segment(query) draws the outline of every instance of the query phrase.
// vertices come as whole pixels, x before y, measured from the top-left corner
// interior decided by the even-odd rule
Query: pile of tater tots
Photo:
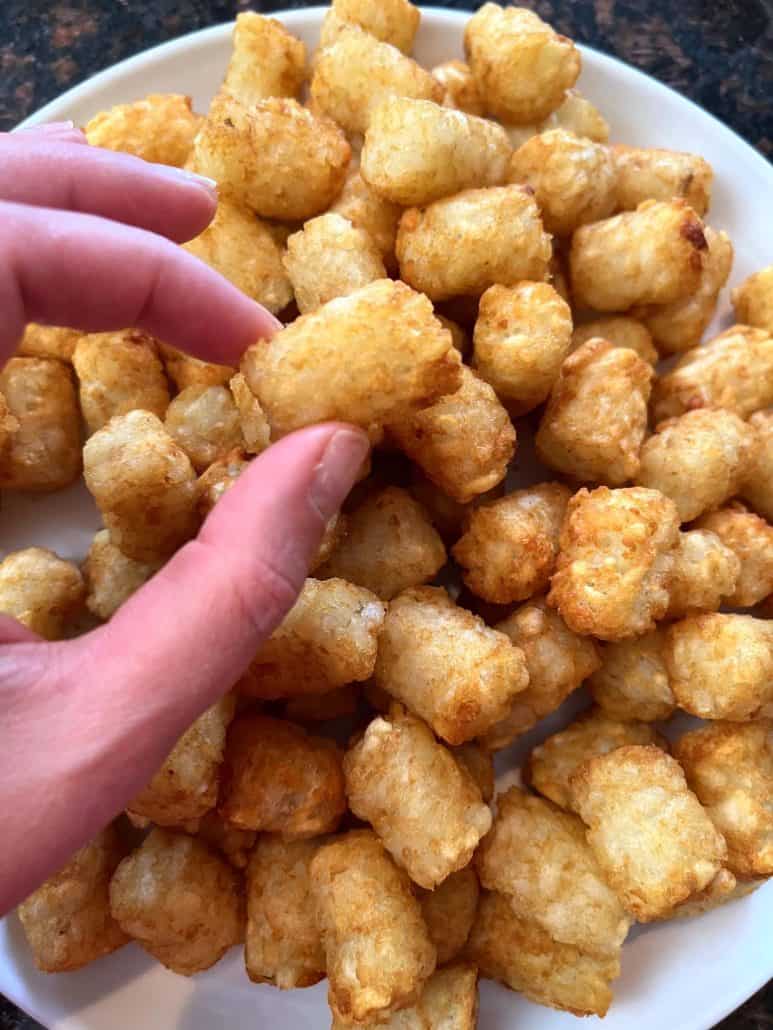
[[[426,71],[409,56],[421,14],[408,0],[333,0],[314,53],[276,21],[250,12],[238,16],[226,78],[204,116],[182,95],[156,95],[100,113],[85,128],[90,143],[189,169],[217,180],[220,200],[213,224],[185,247],[281,318],[285,328],[248,348],[238,369],[204,363],[134,329],[93,335],[33,324],[0,375],[0,487],[55,492],[83,476],[104,521],[81,568],[40,547],[12,553],[0,565],[0,608],[50,640],[69,634],[85,613],[106,621],[196,530],[255,455],[289,431],[329,418],[356,424],[369,433],[373,454],[341,513],[332,520],[298,601],[231,691],[189,728],[129,810],[18,908],[37,966],[49,972],[75,969],[133,940],[169,969],[188,977],[242,945],[248,978],[286,990],[328,979],[332,1027],[469,1028],[476,1026],[478,977],[496,979],[535,1002],[581,1015],[606,1013],[631,925],[694,915],[754,891],[773,868],[773,266],[750,277],[731,294],[737,323],[704,340],[734,259],[730,238],[707,224],[713,171],[700,155],[609,144],[605,118],[577,89],[580,51],[528,9],[485,3],[465,27],[465,57]],[[530,752],[519,785],[495,795],[493,759],[584,685],[593,707]],[[679,739],[662,725],[678,710],[699,718]]]

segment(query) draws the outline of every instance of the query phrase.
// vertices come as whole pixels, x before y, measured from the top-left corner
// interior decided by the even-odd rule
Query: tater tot
[[[572,809],[571,778],[584,761],[628,744],[662,744],[658,734],[650,724],[634,721],[622,721],[612,718],[601,709],[595,708],[585,713],[563,730],[552,735],[531,751],[525,767],[524,774],[530,786],[563,809]]]
[[[670,597],[667,618],[680,618],[691,612],[702,611],[716,611],[724,601],[729,604],[740,575],[740,562],[732,550],[726,546],[717,534],[702,528],[680,534],[679,542],[674,555],[674,563],[669,590]]]
[[[190,97],[176,94],[151,94],[142,100],[115,106],[94,116],[86,125],[84,131],[89,144],[109,150],[126,152],[150,162],[182,167],[188,159],[194,139],[202,119],[192,111]]]
[[[773,592],[773,526],[738,503],[733,505],[702,517],[697,524],[698,528],[716,534],[724,545],[734,554],[738,562],[738,573],[733,590],[725,593],[725,603],[733,607],[753,607]]]
[[[217,804],[220,768],[223,760],[227,728],[234,716],[235,702],[232,695],[226,695],[202,714],[182,735],[151,780],[127,807],[130,814],[143,817],[160,826],[182,827],[187,823],[201,818]]]
[[[571,493],[567,487],[557,483],[543,483],[509,493],[504,497],[479,506],[468,515],[465,532],[453,548],[453,556],[461,567],[464,582],[473,593],[492,603],[505,604],[526,599],[548,587],[558,551],[560,529]]]
[[[469,742],[452,749],[454,757],[466,770],[476,783],[485,802],[490,802],[494,796],[495,786],[495,774],[492,754],[487,751],[476,742]]]
[[[687,785],[683,771],[677,761],[656,746],[628,745],[586,761],[571,779],[573,804],[588,827],[587,838],[606,879],[629,910],[643,923],[655,919],[709,884],[726,862],[727,850],[724,840],[714,827],[708,815]]]
[[[7,361],[0,374],[0,391],[5,401],[5,409],[2,413],[2,428],[7,439],[0,455],[0,487],[6,489],[47,492],[58,490],[70,485],[79,476],[81,468],[80,415],[71,372],[67,366],[53,359],[14,357]]]
[[[118,608],[159,569],[158,562],[142,563],[127,557],[111,541],[109,531],[102,529],[94,536],[82,570],[86,585],[86,606],[92,614],[103,620],[109,620]]]
[[[595,701],[610,718],[621,720],[635,720],[648,722],[668,719],[675,709],[676,704],[665,659],[665,642],[663,631],[657,628],[641,636],[602,645],[600,667],[591,673],[588,685]]]
[[[710,720],[722,719],[741,722],[754,718],[773,698],[773,622],[746,615],[708,613],[689,616],[671,626],[666,635],[665,657],[673,692],[680,707],[691,714]]]
[[[195,533],[198,527],[196,477],[189,458],[165,430],[159,419],[149,412],[136,410],[116,417],[90,437],[84,448],[84,477],[102,515],[112,543],[128,557],[141,562],[153,562],[167,557]]]
[[[279,837],[267,835],[261,837],[250,857],[246,875],[247,923],[245,946],[245,963],[248,977],[254,982],[273,984],[281,989],[311,986],[325,977],[325,957],[320,933],[316,925],[311,897],[310,866],[320,844],[313,840],[284,841]]]
[[[756,412],[748,421],[754,433],[754,447],[745,478],[740,491],[744,499],[762,516],[769,522],[773,524],[773,410]]]
[[[508,898],[496,892],[483,892],[465,955],[477,965],[483,977],[501,981],[512,990],[520,993],[533,1002],[580,1016],[590,1015],[605,1016],[612,999],[610,984],[620,973],[619,957],[591,955],[579,948],[557,942],[533,920],[520,918],[515,913]]]
[[[143,409],[163,418],[169,403],[169,390],[155,340],[145,333],[129,329],[111,333],[100,333],[81,336],[75,348],[72,361],[78,381],[81,410],[89,435],[100,429],[115,415],[122,415],[136,409]]]
[[[161,343],[160,348],[167,374],[179,391],[191,386],[227,385],[236,370],[229,366],[216,364],[203,361],[167,345]]]
[[[321,580],[308,577],[294,606],[271,636],[259,649],[242,683],[242,692],[258,698],[273,699],[328,691],[352,682],[365,681],[372,674],[376,660],[377,642],[384,622],[385,606],[372,591],[337,578]]]
[[[570,39],[557,33],[534,12],[522,7],[502,7],[494,3],[485,3],[467,22],[464,38],[466,56],[487,108],[495,116],[506,122],[527,123],[542,120],[561,104],[566,90],[572,87],[579,76],[581,65],[580,54]]]
[[[406,54],[410,54],[421,17],[419,9],[407,0],[334,0],[322,24],[320,46],[324,48],[334,41],[342,24],[357,26],[380,41],[390,44]]]
[[[501,496],[503,492],[503,484],[501,483],[486,493],[473,498],[472,502],[465,504],[456,501],[432,482],[417,465],[411,467],[411,476],[410,491],[428,513],[431,521],[444,541],[449,542],[455,541],[461,535],[465,519],[471,509],[478,504]]]
[[[748,724],[717,723],[692,731],[681,737],[674,747],[674,753],[684,769],[688,783],[727,842],[729,869],[741,876],[750,877],[773,874],[773,810],[769,802],[773,793],[773,720],[762,719]]]
[[[233,484],[249,463],[245,454],[239,450],[234,450],[224,457],[213,462],[198,479],[196,486],[198,510],[202,518],[206,517],[223,495]]]
[[[124,931],[146,951],[173,972],[187,976],[211,967],[234,945],[241,942],[244,928],[244,914],[239,877],[235,870],[200,841],[189,836],[155,827],[139,848],[121,862],[110,884],[110,905],[112,915]]]
[[[390,424],[389,430],[401,449],[417,464],[437,487],[459,504],[465,504],[495,487],[504,480],[508,466],[515,452],[516,434],[507,412],[491,387],[463,364],[461,368],[461,386],[454,392],[446,395],[426,407]]]
[[[655,366],[660,356],[654,345],[651,333],[643,323],[628,316],[608,316],[594,319],[576,326],[572,332],[571,351],[576,350],[592,338],[602,338],[615,347],[620,347],[632,350],[643,360]]]
[[[237,14],[233,35],[233,48],[223,84],[224,89],[248,106],[268,97],[297,97],[305,78],[306,68],[306,47],[302,41],[289,33],[279,21],[250,11]]]
[[[369,496],[347,516],[347,532],[318,571],[319,578],[337,577],[370,590],[383,600],[388,601],[406,588],[420,585],[431,580],[447,561],[445,548],[422,506],[413,499],[408,492],[398,487],[390,486]]]
[[[479,375],[489,383],[513,415],[524,414],[540,404],[547,398],[570,348],[572,329],[571,312],[569,306],[549,283],[526,281],[511,287],[496,285],[489,287],[481,298],[474,333],[473,364]]]
[[[197,472],[202,472],[216,460],[243,444],[239,414],[230,390],[222,386],[191,386],[180,392],[168,406],[164,423],[165,429],[187,455]]]
[[[350,168],[348,175],[341,192],[330,208],[330,212],[338,214],[350,221],[353,226],[367,232],[381,256],[388,270],[392,271],[396,267],[395,244],[401,208],[379,196],[363,179],[358,168]]]
[[[361,158],[361,175],[377,193],[393,203],[407,207],[427,204],[465,189],[501,185],[506,181],[511,150],[505,131],[494,122],[441,106],[431,101],[402,97],[389,97],[373,109],[366,133]]]
[[[729,870],[725,869],[720,871],[709,886],[703,891],[697,893],[667,914],[662,918],[689,918],[703,914],[720,906],[745,897],[751,894],[767,881],[768,877],[746,879],[736,878]]]
[[[405,591],[390,603],[380,639],[374,676],[376,683],[426,721],[439,736],[452,745],[460,744],[484,733],[507,714],[514,696],[528,685],[528,676],[523,652],[512,644],[506,635],[486,627],[482,620],[454,604],[443,589],[423,587]]]
[[[443,90],[443,94],[439,102],[447,107],[459,110],[471,115],[482,116],[485,112],[484,104],[469,66],[465,62],[458,60],[450,60],[432,68],[432,76],[437,79]]]
[[[341,754],[332,741],[310,735],[293,723],[257,714],[238,715],[229,727],[221,776],[219,811],[224,820],[240,828],[280,834],[286,839],[306,838],[333,831],[337,828],[346,808]]]
[[[566,358],[554,384],[536,436],[537,454],[546,465],[579,481],[591,481],[618,487],[636,476],[640,465],[640,451],[647,427],[649,401],[653,367],[632,351],[596,337],[588,341]]]
[[[223,91],[215,99],[194,144],[196,171],[215,179],[224,194],[261,216],[283,220],[307,219],[326,209],[342,188],[352,151],[342,132],[329,118],[315,115],[292,99],[275,97],[245,105]]]
[[[328,420],[343,420],[363,427],[377,441],[386,421],[458,388],[461,382],[460,361],[449,332],[435,319],[430,302],[404,284],[383,278],[328,303],[281,330],[269,342],[261,341],[249,348],[243,359],[242,372],[269,420],[274,438],[306,425]]]
[[[606,218],[614,212],[616,204],[616,174],[614,164],[607,147],[563,129],[554,129],[536,135],[521,145],[512,156],[509,169],[509,182],[529,185],[535,191],[535,197],[546,230],[554,235],[568,236],[580,226]]]
[[[425,889],[433,889],[451,874],[467,866],[480,840],[491,826],[491,814],[471,776],[458,764],[449,750],[437,741],[425,723],[397,707],[388,718],[378,717],[371,722],[360,741],[346,753],[344,760],[347,801],[352,812],[371,825],[398,865],[405,869],[413,881]]]
[[[354,715],[357,711],[361,695],[359,684],[349,684],[321,694],[299,695],[288,699],[284,706],[285,717],[291,720],[304,723],[311,722],[322,722]]]
[[[773,405],[773,338],[762,330],[740,325],[732,327],[705,344],[686,352],[671,370],[657,379],[653,391],[653,413],[656,423],[698,408],[711,407],[726,408],[743,418]]]
[[[292,299],[293,293],[291,283],[282,263],[282,250],[270,228],[248,210],[232,202],[226,197],[221,197],[213,220],[201,234],[184,245],[186,250],[212,267],[246,294],[277,315]]]
[[[560,104],[539,126],[539,131],[543,132],[554,129],[562,129],[595,142],[606,142],[609,137],[609,126],[599,110],[576,89],[569,89]]]
[[[623,311],[638,304],[667,304],[695,292],[700,284],[707,246],[702,223],[693,210],[682,201],[646,201],[636,209],[578,229],[573,235],[570,256],[571,289],[575,303],[598,311]]]
[[[617,172],[617,206],[620,211],[635,210],[644,200],[666,201],[682,199],[701,217],[706,214],[710,203],[713,171],[709,163],[698,155],[658,148],[638,148],[616,143],[610,150]]]
[[[444,965],[457,957],[466,943],[475,918],[479,895],[479,884],[473,865],[451,874],[433,890],[420,890],[418,894],[423,916],[431,939],[436,948],[438,966]]]
[[[66,363],[71,362],[74,349],[81,335],[80,331],[67,328],[28,323],[25,330],[24,335],[17,349],[17,354],[21,356],[47,358],[56,358]]]
[[[747,424],[730,411],[704,408],[691,411],[658,425],[657,432],[646,440],[641,449],[641,462],[637,480],[642,485],[660,491],[675,502],[681,522],[691,521],[703,513],[717,507],[737,492],[749,469],[755,446],[754,434]]]
[[[259,454],[269,446],[270,440],[270,427],[267,419],[257,399],[250,389],[243,374],[239,373],[232,377],[229,383],[231,394],[237,410],[244,450],[251,454]]]
[[[238,829],[226,823],[215,809],[211,809],[199,821],[195,836],[224,856],[234,868],[242,869],[246,867],[250,853],[254,847],[257,834],[253,831]]]
[[[283,263],[292,284],[299,311],[304,314],[315,310],[323,304],[337,297],[345,296],[375,280],[385,279],[386,271],[379,250],[364,229],[358,228],[341,215],[329,212],[304,223],[302,230],[289,237]]]
[[[707,248],[699,285],[695,292],[680,300],[661,306],[652,306],[635,309],[634,313],[643,320],[655,340],[660,351],[665,355],[689,350],[699,344],[704,331],[714,316],[720,291],[727,281],[731,270],[734,252],[729,237],[723,232],[718,233],[708,227],[704,227]]]
[[[764,330],[773,336],[773,264],[748,277],[732,291],[732,301],[738,322]]]
[[[378,39],[356,26],[346,25],[340,28],[334,41],[318,54],[310,87],[311,99],[314,109],[322,112],[339,124],[348,133],[365,133],[374,108],[387,97],[400,96],[439,101],[443,93],[440,83],[428,72],[394,46]]]
[[[127,852],[114,825],[109,825],[74,854],[63,868],[47,880],[20,904],[17,911],[36,967],[44,972],[53,973],[76,970],[124,945],[129,939],[111,916],[109,902],[109,885],[112,874]]]
[[[506,894],[516,915],[536,922],[557,941],[575,946],[595,955],[617,956],[632,921],[610,887],[604,882],[601,871],[586,841],[583,824],[575,815],[562,811],[551,803],[514,787],[497,797],[497,813],[492,829],[476,853],[475,860],[482,887]]]
[[[329,985],[328,997],[334,1016],[348,1024],[375,1019],[383,1020],[393,1009],[404,1007],[416,999],[424,982],[435,969],[436,953],[423,920],[419,903],[413,894],[407,874],[396,866],[373,832],[363,830],[350,832],[321,848],[311,863],[311,889],[317,922],[322,934]]]
[[[385,1030],[427,1030],[431,1028],[442,1028],[446,1030],[474,1030],[478,1025],[478,972],[476,967],[469,963],[458,963],[442,968],[438,968],[425,983],[418,1000],[409,1006],[396,1011],[385,1021],[377,1024]],[[342,1019],[334,1012],[330,1030],[363,1030],[374,1025],[370,1021],[366,1023],[353,1023]]]
[[[0,563],[0,612],[12,617],[32,631],[49,640],[59,639],[67,626],[82,609],[85,596],[85,585],[78,567],[51,551],[37,546],[9,553]]]
[[[656,620],[662,618],[668,606],[668,589],[678,537],[679,521],[675,503],[657,491],[637,487],[614,490],[601,486],[593,491],[581,490],[570,500],[562,530],[556,570],[547,602],[557,609],[569,627],[577,633],[590,634],[605,640],[614,640],[640,635],[653,627]]]
[[[401,218],[396,244],[401,278],[436,301],[459,295],[478,295],[494,284],[513,285],[522,280],[541,280],[545,278],[552,250],[549,236],[544,231],[532,191],[516,185],[471,189],[437,201],[422,209],[410,208]]]

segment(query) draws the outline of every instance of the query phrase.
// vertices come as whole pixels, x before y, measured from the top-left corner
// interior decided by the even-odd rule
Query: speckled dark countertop
[[[773,159],[773,0],[536,0],[529,4],[564,33],[620,57],[686,94],[732,127],[767,156]],[[302,3],[273,0],[263,4],[238,0],[73,0],[65,4],[44,0],[0,0],[0,130],[6,130],[63,91],[109,65],[156,44],[194,30],[232,19],[238,11],[250,8],[260,10],[306,6]],[[773,982],[720,1025],[723,1030],[769,1030],[773,1025]],[[0,1030],[34,1030],[38,1025],[0,997]],[[475,8],[475,0],[446,0],[444,6]]]

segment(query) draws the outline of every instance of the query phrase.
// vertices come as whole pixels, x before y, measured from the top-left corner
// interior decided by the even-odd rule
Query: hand
[[[17,903],[121,810],[148,781],[187,726],[236,682],[259,646],[294,602],[326,523],[350,489],[369,447],[365,435],[349,426],[328,423],[290,435],[257,458],[210,514],[196,540],[187,544],[102,627],[70,642],[46,643],[6,616],[0,623],[0,913]],[[137,326],[203,359],[234,365],[247,345],[274,332],[280,323],[210,269],[175,245],[201,232],[215,212],[214,186],[187,173],[87,147],[81,133],[64,124],[0,137],[0,361],[8,358],[30,320],[96,331]]]

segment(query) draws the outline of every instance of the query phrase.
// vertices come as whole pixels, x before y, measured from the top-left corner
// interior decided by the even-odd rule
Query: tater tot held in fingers
[[[108,620],[122,604],[158,570],[160,563],[154,562],[147,563],[134,561],[126,556],[111,542],[109,531],[102,529],[94,536],[82,570],[87,589],[86,604],[89,611],[102,620]]]

